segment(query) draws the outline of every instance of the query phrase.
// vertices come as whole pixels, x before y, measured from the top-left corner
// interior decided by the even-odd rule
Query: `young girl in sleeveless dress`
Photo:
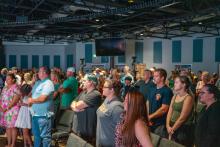
[[[29,93],[30,93],[32,88],[31,87],[30,85],[26,84],[25,84],[23,85],[22,86],[20,90],[22,95],[22,98],[24,99],[20,100],[20,107],[21,105],[17,120],[16,121],[15,125],[17,128],[21,128],[23,133],[24,147],[27,147],[28,144],[30,147],[34,146],[33,145],[29,131],[30,131],[31,127],[31,115],[27,104],[28,98]]]

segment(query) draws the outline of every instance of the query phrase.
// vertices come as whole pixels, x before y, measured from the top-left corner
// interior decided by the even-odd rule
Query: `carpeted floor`
[[[5,135],[0,135],[0,147],[5,147],[7,142],[7,139]],[[24,147],[23,143],[23,139],[20,137],[18,137],[16,145],[16,147]],[[66,141],[61,141],[63,142],[59,142],[59,147],[65,147],[66,143]]]

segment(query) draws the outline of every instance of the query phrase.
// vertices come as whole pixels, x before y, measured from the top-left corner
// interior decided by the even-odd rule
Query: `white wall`
[[[196,37],[183,37],[177,38],[171,40],[165,39],[148,38],[144,38],[144,40],[136,40],[139,42],[144,42],[143,57],[143,62],[147,64],[147,68],[154,67],[152,66],[164,68],[169,72],[174,69],[175,64],[192,64],[192,69],[195,73],[199,70],[206,70],[210,72],[218,72],[219,62],[215,62],[215,37],[203,38],[203,62],[199,63],[192,63],[193,53],[193,39],[196,39]],[[50,55],[50,63],[53,68],[53,55],[60,55],[61,59],[61,67],[66,70],[66,54],[74,54],[74,59],[73,63],[76,65],[77,71],[80,66],[80,59],[85,57],[85,43],[79,42],[71,44],[53,44],[49,45],[37,44],[30,44],[8,43],[5,44],[6,51],[5,52],[7,56],[6,61],[8,67],[9,64],[8,55],[17,55],[17,66],[20,67],[20,55],[28,54],[28,65],[30,69],[32,64],[31,55],[40,55],[39,61],[39,65],[42,66],[42,55]],[[182,58],[181,56],[182,62],[180,63],[172,63],[172,40],[182,40]],[[162,41],[162,64],[157,64],[153,63],[153,45],[154,41]],[[127,47],[125,55],[126,55],[126,64],[131,66],[132,60],[132,56],[135,56],[135,40],[128,39],[130,40],[126,40],[126,47]],[[93,57],[93,64],[101,64],[101,57]],[[95,42],[87,42],[87,44],[92,44],[93,48],[93,54],[95,54]],[[115,57],[115,64],[118,65],[118,59],[119,58]],[[87,64],[86,68],[90,68],[92,64]],[[105,64],[106,68],[109,68],[109,64]]]
[[[76,43],[76,56],[77,54],[76,60],[76,64],[77,70],[79,70],[80,64],[80,60],[81,58],[85,58],[85,44],[92,44],[93,54],[94,56],[95,54],[95,42],[87,42],[85,43],[80,42]],[[87,63],[85,68],[88,69],[92,67],[92,65],[103,65],[107,70],[110,66],[110,60],[109,58],[109,63],[101,63],[101,57],[98,56],[94,57],[93,55],[92,62],[93,63]],[[114,57],[114,62],[117,66],[118,62],[118,57]],[[129,49],[130,51],[130,47],[129,45]],[[128,42],[129,44],[131,43],[129,42]],[[133,51],[132,49],[131,51]],[[129,54],[128,55],[129,57]]]
[[[203,38],[203,62],[197,63],[198,62],[193,62],[193,40],[197,38],[195,37],[184,37],[180,38],[176,38],[171,40],[165,39],[148,38],[144,38],[143,43],[144,43],[143,56],[143,62],[147,64],[147,68],[154,67],[160,68],[159,67],[166,69],[169,74],[171,70],[173,70],[175,65],[178,64],[191,64],[192,66],[192,70],[193,72],[197,72],[199,70],[206,70],[210,72],[217,72],[218,74],[218,70],[219,62],[215,62],[215,38],[217,37],[213,37]],[[172,41],[175,40],[181,40],[182,44],[181,62],[179,63],[172,63]],[[153,45],[154,41],[162,41],[162,64],[159,64],[153,63]],[[133,57],[134,55],[134,48],[135,41],[131,40],[130,39],[127,45],[128,46],[126,54],[126,64],[130,65],[132,55]]]
[[[66,55],[69,54],[73,54],[75,59],[76,50],[75,52],[76,45],[74,44],[49,44],[33,43],[15,43],[5,42],[4,45],[5,46],[6,62],[7,67],[9,67],[9,55],[16,55],[16,60],[17,66],[20,67],[20,55],[28,55],[28,68],[32,68],[32,55],[39,55],[39,66],[42,66],[43,62],[43,55],[49,55],[50,57],[50,67],[53,67],[54,63],[54,55],[60,55],[60,65],[62,69],[66,69]],[[75,63],[75,61],[72,62]]]

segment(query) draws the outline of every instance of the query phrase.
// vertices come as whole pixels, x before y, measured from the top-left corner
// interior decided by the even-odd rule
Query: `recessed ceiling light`
[[[94,21],[98,22],[101,20],[97,19]]]
[[[135,1],[133,0],[128,0],[128,3],[133,3]]]
[[[202,25],[202,22],[197,23],[200,25]]]
[[[143,36],[145,34],[141,33],[140,35]]]

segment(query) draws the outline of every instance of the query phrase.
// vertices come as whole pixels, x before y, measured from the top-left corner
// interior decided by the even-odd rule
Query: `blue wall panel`
[[[118,63],[125,63],[125,55],[121,56],[118,56]]]
[[[60,68],[60,55],[54,55],[54,67],[56,67]]]
[[[135,42],[135,55],[137,58],[136,59],[137,63],[143,63],[143,42]]]
[[[109,56],[101,56],[101,63],[108,63],[109,61]]]
[[[181,40],[176,40],[172,42],[172,62],[181,62]]]
[[[203,62],[203,40],[201,39],[197,39],[193,40],[193,62]]]
[[[22,55],[20,56],[21,60],[20,61],[21,65],[21,69],[28,69],[28,55]]]
[[[156,41],[155,43],[154,41],[153,48],[153,62],[156,63],[162,63],[162,42],[160,41]]]
[[[37,68],[39,68],[39,56],[37,55],[32,55],[32,67]]]
[[[9,55],[9,68],[17,66],[16,63],[16,55]]]
[[[50,56],[48,55],[43,55],[43,66],[47,66],[46,67],[50,68]]]
[[[220,38],[216,38],[215,47],[215,62],[220,62]]]
[[[92,51],[92,44],[85,44],[85,63],[92,63],[93,52]]]
[[[73,67],[73,55],[71,54],[72,55],[67,55],[67,59],[66,64],[67,62],[67,69],[69,67]]]

